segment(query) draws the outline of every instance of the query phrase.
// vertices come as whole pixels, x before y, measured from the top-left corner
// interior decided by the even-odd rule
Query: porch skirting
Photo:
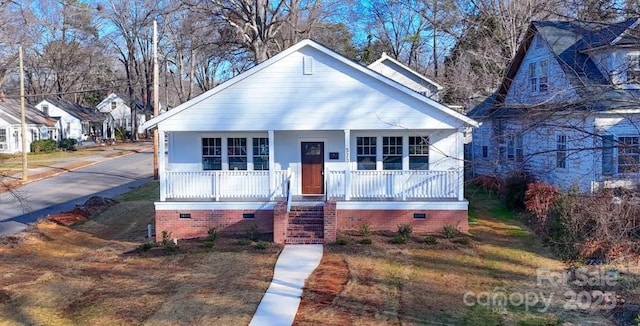
[[[209,229],[214,228],[221,232],[233,234],[244,234],[249,227],[257,226],[259,233],[273,234],[273,242],[282,243],[286,240],[287,226],[286,202],[156,202],[156,240],[161,242],[163,231],[171,232],[171,237],[181,239],[205,237]],[[397,231],[398,224],[407,224],[412,226],[414,233],[440,233],[445,225],[453,226],[463,233],[468,233],[467,211],[468,201],[404,202],[337,202],[332,200],[324,203],[324,243],[335,242],[337,231],[357,230],[366,223],[372,231]]]

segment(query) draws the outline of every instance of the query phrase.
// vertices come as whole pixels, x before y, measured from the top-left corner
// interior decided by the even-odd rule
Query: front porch
[[[323,173],[323,186],[319,194],[304,194],[301,188],[300,181],[295,173],[286,170],[248,171],[167,171],[161,174],[160,201],[211,201],[274,202],[282,200],[290,195],[297,199],[303,199],[310,195],[314,200],[359,201],[463,201],[463,176],[461,170],[434,171],[430,170],[379,170],[358,171],[325,169]]]

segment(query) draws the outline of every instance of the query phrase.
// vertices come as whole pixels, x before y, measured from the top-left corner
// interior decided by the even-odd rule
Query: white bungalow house
[[[384,53],[379,59],[369,65],[368,68],[377,72],[413,90],[434,100],[439,101],[441,93],[444,88],[443,86],[431,79],[430,79]]]
[[[106,115],[95,111],[89,108],[84,107],[76,103],[61,99],[50,98],[41,101],[34,107],[47,116],[57,118],[60,138],[63,139],[70,138],[74,139],[79,143],[91,136],[97,136],[102,137],[102,128],[106,118]]]
[[[482,122],[482,126],[473,130],[473,170],[475,174],[505,177],[514,172],[526,171],[534,175],[538,180],[553,184],[564,190],[571,188],[584,192],[589,192],[605,187],[629,186],[640,183],[640,34],[638,18],[616,23],[573,21],[535,21],[528,27],[525,36],[497,92],[469,112],[469,116]]]
[[[132,132],[131,117],[132,113],[131,102],[128,96],[114,93],[110,93],[107,97],[96,106],[97,111],[110,114],[110,118],[106,119],[103,126],[103,138],[115,138],[115,130],[121,128],[122,128],[128,132]],[[136,126],[133,127],[134,130],[142,125],[153,112],[153,108],[145,108],[144,102],[138,98],[135,99],[136,117]]]
[[[15,99],[0,98],[0,153],[9,154],[14,154],[22,151],[21,112],[20,101]],[[43,139],[59,140],[57,125],[57,119],[46,116],[29,104],[25,104],[25,119],[27,131],[26,139],[27,141],[27,152],[30,152],[31,144],[32,141]]]
[[[247,225],[256,224],[261,232],[273,234],[274,241],[280,243],[316,243],[335,241],[337,230],[357,229],[365,223],[373,230],[397,230],[398,224],[411,224],[415,232],[440,232],[445,225],[451,225],[466,233],[468,204],[463,195],[463,158],[462,129],[476,122],[310,40],[304,40],[244,73],[187,102],[145,123],[142,127],[148,129],[157,128],[161,139],[159,152],[160,198],[155,204],[157,238],[166,230],[178,238],[205,236],[209,228],[241,233]]]

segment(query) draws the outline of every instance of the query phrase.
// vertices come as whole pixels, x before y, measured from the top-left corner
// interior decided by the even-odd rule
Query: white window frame
[[[403,170],[403,166],[402,162],[403,158],[403,152],[404,136],[382,136],[382,154],[383,170]],[[385,162],[389,159],[395,159],[400,158],[400,168],[394,168],[388,164],[398,164],[397,162],[393,163]]]
[[[201,147],[202,163],[202,169],[205,171],[218,171],[223,169],[222,154],[222,137],[201,137]],[[220,168],[208,168],[208,165],[205,164],[205,159],[211,159],[215,160],[215,158],[219,158]],[[205,147],[205,138],[209,142],[208,140],[212,140],[214,144],[207,144]],[[216,139],[220,143],[216,144]]]
[[[626,58],[627,60],[626,78],[627,82],[634,82],[640,81],[640,53],[629,53]]]
[[[377,160],[377,152],[378,154],[377,146],[378,142],[376,136],[357,136],[356,139],[356,164],[357,170],[376,170]],[[370,162],[361,162],[361,159],[366,159],[366,157],[373,160]]]
[[[253,161],[253,171],[264,171],[269,170],[269,137],[252,137],[252,145],[253,149],[252,153]],[[267,165],[256,165],[256,158],[260,158]]]
[[[565,135],[559,134],[561,135],[557,135],[556,142],[556,167],[559,168],[566,168],[567,148],[567,136]]]
[[[543,59],[541,60],[529,63],[529,88],[532,93],[538,92],[542,93],[548,91],[548,68],[549,64],[547,59]]]
[[[408,141],[409,170],[429,170],[429,158],[430,140],[428,136],[408,136]],[[412,162],[412,158],[426,158],[426,163],[418,167],[414,165],[418,164]]]
[[[616,169],[618,173],[636,173],[640,172],[640,136],[619,136],[617,142],[618,146],[618,152],[617,169]]]
[[[522,135],[508,135],[506,141],[506,159],[510,161],[523,162],[523,158],[524,154],[523,149],[523,139]]]

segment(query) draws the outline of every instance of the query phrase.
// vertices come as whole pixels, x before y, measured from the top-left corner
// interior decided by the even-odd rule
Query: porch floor
[[[216,200],[215,198],[167,198],[166,202],[276,202],[286,200],[284,197],[278,197],[274,199],[266,197],[240,198],[235,197],[231,198],[220,198],[220,200]],[[404,200],[397,198],[380,198],[373,197],[369,198],[364,198],[350,199],[351,202],[445,202],[458,201],[458,198],[431,198],[427,199],[421,198],[408,198]],[[324,202],[326,197],[322,195],[314,196],[301,196],[297,195],[292,197],[292,202]],[[346,201],[344,197],[331,197],[330,200],[342,201]]]

